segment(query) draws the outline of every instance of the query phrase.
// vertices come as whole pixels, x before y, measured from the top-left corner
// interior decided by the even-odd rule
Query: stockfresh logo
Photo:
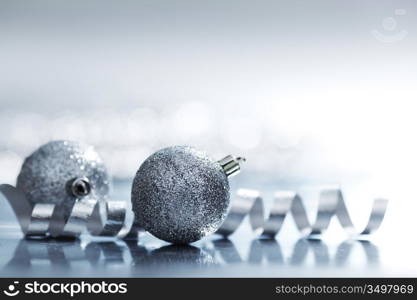
[[[4,290],[3,293],[8,296],[11,297],[13,297],[19,294],[20,292],[17,288],[18,283],[19,285],[19,281],[14,281],[13,284],[8,285],[7,289]]]
[[[41,294],[53,294],[68,295],[72,297],[79,294],[127,294],[127,283],[109,283],[104,281],[98,282],[87,282],[83,281],[79,282],[72,282],[68,283],[64,282],[40,282],[35,280],[21,284],[20,290],[18,287],[20,281],[14,281],[13,284],[9,284],[6,289],[2,292],[9,297],[13,297],[21,293],[24,294],[34,295]]]

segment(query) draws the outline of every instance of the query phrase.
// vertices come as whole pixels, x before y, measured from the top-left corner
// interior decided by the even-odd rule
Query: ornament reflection
[[[332,256],[328,246],[323,240],[299,239],[294,245],[289,255],[285,255],[278,240],[267,240],[257,239],[252,241],[247,255],[242,255],[242,251],[231,240],[225,239],[212,240],[199,247],[187,245],[168,245],[154,248],[142,246],[135,241],[116,241],[112,240],[104,241],[91,241],[85,244],[80,240],[33,240],[21,239],[18,244],[11,259],[4,265],[3,272],[21,274],[27,274],[41,266],[46,274],[51,270],[64,274],[77,270],[77,265],[87,263],[96,271],[100,271],[128,265],[133,275],[143,274],[149,271],[158,272],[159,276],[164,276],[164,271],[179,268],[197,269],[216,267],[224,265],[256,265],[265,263],[269,265],[298,266],[307,264],[311,252],[315,266],[331,266],[339,268],[348,264],[353,259],[357,259],[352,254],[355,247],[364,250],[365,266],[379,266],[379,248],[370,241],[352,240],[345,241],[337,245]]]

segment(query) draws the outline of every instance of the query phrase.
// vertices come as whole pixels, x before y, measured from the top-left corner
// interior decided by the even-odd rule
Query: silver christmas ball
[[[187,146],[176,146],[163,149],[153,154],[142,164],[137,172],[133,182],[131,200],[136,222],[146,230],[155,236],[168,242],[182,244],[194,242],[214,232],[219,228],[226,216],[229,204],[229,187],[228,178],[220,163],[210,158],[204,153]]]
[[[101,199],[109,194],[110,180],[106,169],[101,159],[92,146],[84,145],[80,143],[69,141],[52,141],[42,146],[25,159],[17,179],[17,188],[23,191],[27,199],[33,203],[50,203],[62,206],[67,217],[76,199],[89,195]]]

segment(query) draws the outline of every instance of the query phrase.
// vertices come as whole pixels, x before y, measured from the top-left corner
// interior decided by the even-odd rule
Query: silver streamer
[[[102,201],[88,196],[77,200],[73,206],[66,223],[60,213],[62,206],[48,203],[38,203],[34,204],[27,199],[22,191],[10,185],[4,184],[0,186],[0,191],[9,202],[17,218],[24,236],[79,237],[85,230],[94,236],[106,236],[122,238],[136,238],[141,229],[133,223],[128,221],[126,213],[131,211],[127,202],[121,201]]]
[[[252,229],[257,233],[266,238],[273,238],[278,234],[287,215],[292,214],[296,225],[301,234],[306,236],[313,235],[322,234],[328,227],[332,218],[336,216],[342,227],[351,235],[362,235],[371,234],[379,228],[385,215],[388,201],[385,199],[375,199],[367,225],[362,231],[357,231],[354,226],[346,207],[341,190],[337,189],[329,189],[323,190],[320,194],[317,216],[315,222],[311,225],[307,216],[306,210],[299,195],[293,192],[277,192],[271,208],[269,216],[265,220],[264,211],[264,203],[258,191],[242,189],[238,191],[238,198],[233,202],[227,218],[216,233],[227,237],[236,231],[246,216],[248,216]]]
[[[241,189],[237,193],[237,197],[231,203],[231,207],[225,221],[216,233],[227,237],[236,231],[247,215],[252,229],[263,237],[272,238],[278,234],[287,215],[292,214],[297,227],[303,235],[313,235],[323,233],[328,227],[332,218],[336,217],[342,226],[349,234],[364,235],[373,233],[380,227],[386,211],[388,201],[384,199],[375,199],[373,205],[368,223],[362,231],[355,230],[343,198],[342,193],[339,189],[331,189],[323,190],[320,195],[318,211],[315,222],[311,225],[300,196],[292,192],[277,192],[269,216],[265,219],[264,203],[258,191]],[[127,202],[117,201],[109,201],[103,202],[86,197],[76,201],[70,215],[61,232],[55,232],[54,237],[66,236],[77,237],[86,230],[93,236],[111,236],[121,238],[137,238],[140,227],[127,221],[126,214],[129,210]],[[58,215],[53,212],[60,207],[54,204],[39,203],[33,204],[25,198],[24,194],[16,188],[10,185],[0,185],[0,190],[9,202],[14,211],[19,222],[23,233],[27,236],[49,236],[54,230],[50,225],[63,221],[54,219]]]

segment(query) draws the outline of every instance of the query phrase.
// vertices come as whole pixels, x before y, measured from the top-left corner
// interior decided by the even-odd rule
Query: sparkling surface
[[[91,185],[91,195],[94,197],[103,198],[107,196],[109,192],[109,176],[105,167],[101,159],[93,147],[70,141],[53,141],[44,145],[27,157],[23,164],[22,168],[17,180],[17,187],[21,189],[25,194],[28,200],[34,203],[51,203],[62,205],[68,213],[72,207],[76,197],[69,192],[67,186],[68,182],[75,179],[84,177],[88,179]]]
[[[137,222],[148,231],[160,239],[174,243],[188,243],[196,241],[216,231],[225,218],[229,204],[229,185],[228,180],[220,165],[205,154],[193,148],[185,146],[176,146],[163,149],[153,154],[142,164],[135,177],[132,188],[132,206]]]

